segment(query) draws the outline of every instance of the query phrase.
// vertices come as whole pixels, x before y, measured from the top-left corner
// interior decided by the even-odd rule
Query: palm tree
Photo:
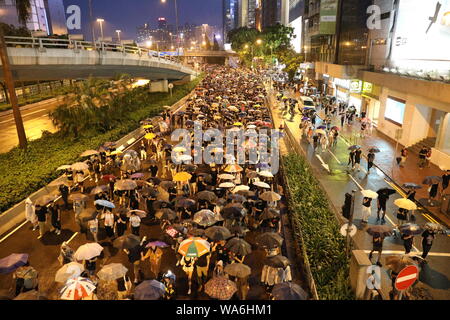
[[[13,111],[14,118],[16,125],[19,141],[19,147],[26,149],[27,145],[27,141],[22,118],[20,111],[17,97],[15,92],[14,79],[13,79],[8,55],[6,46],[6,42],[4,36],[3,28],[0,25],[0,56],[2,63],[3,72],[5,80],[6,85],[8,89],[10,101]],[[15,0],[16,6],[19,22],[25,25],[27,20],[31,13],[31,7],[30,0]]]

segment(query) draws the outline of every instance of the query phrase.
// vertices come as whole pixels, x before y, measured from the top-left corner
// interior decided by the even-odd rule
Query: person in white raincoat
[[[33,203],[30,198],[27,198],[25,202],[25,214],[26,220],[33,224],[33,231],[37,229],[38,227],[38,222],[37,217],[35,213],[35,207],[33,204]]]

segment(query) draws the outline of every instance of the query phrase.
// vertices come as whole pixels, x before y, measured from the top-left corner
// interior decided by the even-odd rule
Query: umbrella
[[[253,183],[255,186],[268,189],[272,188],[270,186],[270,185],[264,182],[260,181],[257,181]]]
[[[127,216],[130,217],[132,213],[134,213],[140,217],[141,218],[143,218],[147,216],[147,212],[142,210],[140,210],[134,209],[136,210],[131,210],[127,212]]]
[[[74,194],[70,194],[68,199],[71,201],[86,201],[90,198],[88,196],[80,193],[76,193]]]
[[[368,190],[363,190],[360,192],[364,195],[362,196],[373,199],[377,199],[378,197],[378,193],[374,192],[374,191],[367,189]]]
[[[230,174],[222,174],[218,175],[218,178],[224,180],[234,180],[236,177],[234,175]]]
[[[326,131],[325,131],[322,129],[317,129],[316,128],[315,133],[320,134],[326,135]]]
[[[222,188],[231,188],[235,187],[235,184],[231,182],[226,182],[219,184],[219,186],[217,187]]]
[[[160,282],[155,280],[145,280],[135,288],[134,293],[134,298],[137,300],[157,300],[161,298],[164,294],[166,289],[163,283]]]
[[[117,144],[113,142],[105,142],[103,145],[103,147],[108,148],[108,149],[113,147]]]
[[[107,174],[109,175],[103,175],[102,178],[103,180],[108,181],[115,179],[117,178],[113,175],[111,174]]]
[[[29,255],[24,253],[22,254],[18,254],[14,253],[0,260],[0,274],[4,274],[12,272],[18,268],[25,265],[27,263]]]
[[[150,242],[145,246],[147,248],[154,247],[152,248],[156,247],[165,248],[169,246],[169,245],[164,242],[160,241],[154,241]]]
[[[422,184],[430,185],[434,184],[438,184],[438,183],[442,182],[442,178],[438,176],[427,176],[422,182]]]
[[[348,150],[352,150],[359,149],[362,147],[358,145],[353,145],[349,147],[348,146]]]
[[[236,193],[242,191],[249,191],[250,189],[251,188],[245,185],[239,185],[235,187],[232,191],[232,193]]]
[[[78,278],[83,272],[85,269],[83,265],[79,263],[75,262],[71,262],[62,266],[56,273],[55,277],[55,281],[61,283],[65,283],[70,279]]]
[[[377,147],[370,147],[369,150],[369,152],[377,153],[381,152],[379,148]]]
[[[13,300],[47,300],[47,298],[46,297],[41,295],[38,291],[34,290],[29,291],[25,292],[24,292],[15,297]]]
[[[196,203],[196,201],[192,199],[186,198],[179,198],[181,199],[176,200],[175,207],[179,208],[180,207],[186,208],[194,206]]]
[[[408,199],[404,198],[399,198],[394,201],[394,205],[395,205],[400,208],[408,210],[415,210],[417,209],[417,205],[412,201]]]
[[[209,242],[201,238],[195,237],[191,237],[181,242],[179,247],[178,252],[184,256],[191,257],[199,257],[209,252],[210,250],[210,246]]]
[[[154,139],[156,136],[154,133],[149,133],[145,135],[144,138],[148,140]]]
[[[330,130],[340,131],[340,128],[336,126],[334,126],[330,128],[332,129]]]
[[[244,278],[250,275],[251,273],[251,268],[247,265],[240,263],[234,263],[230,264],[227,264],[224,270],[226,273],[232,276],[240,278]]]
[[[192,164],[183,164],[183,166],[184,170],[190,173],[196,172],[195,171],[197,168],[197,166]]]
[[[272,178],[274,177],[272,173],[269,171],[262,171],[258,172],[258,175],[265,177]]]
[[[249,229],[244,226],[236,225],[233,226],[229,228],[231,234],[237,236],[245,236],[246,233],[250,231]]]
[[[158,210],[168,208],[170,207],[170,203],[166,201],[162,200],[156,200],[158,201],[154,201],[152,207],[153,205],[153,209]]]
[[[267,265],[274,268],[280,268],[284,269],[285,268],[292,263],[290,261],[287,257],[280,255],[276,255],[274,256],[270,256],[265,258],[263,263],[265,264],[263,265]]]
[[[400,256],[396,255],[397,256],[390,256],[386,257],[385,264],[385,266],[392,270],[394,272],[398,273],[407,266],[410,265],[416,265],[415,261],[409,256],[408,255],[404,255]]]
[[[81,300],[82,298],[90,296],[96,287],[92,281],[86,278],[79,277],[75,279],[70,279],[66,284],[60,291],[62,300]]]
[[[192,228],[188,230],[187,233],[189,236],[200,237],[204,235],[205,234],[205,230],[203,229],[196,228]]]
[[[109,187],[108,185],[101,185],[99,186],[98,186],[91,190],[91,195],[95,195],[100,193],[108,191]]]
[[[115,187],[117,190],[124,191],[133,190],[137,188],[137,184],[135,181],[128,179],[122,179],[124,180],[119,180],[115,183]]]
[[[70,183],[66,177],[63,177],[63,178],[56,180],[53,181],[49,184],[47,185],[50,187],[60,187],[58,186],[63,185],[70,186]]]
[[[279,283],[274,286],[272,292],[272,296],[273,296],[275,300],[307,300],[308,298],[308,294],[298,285],[294,283],[290,282],[282,282],[284,283]]]
[[[440,224],[436,223],[427,222],[423,227],[424,227],[424,229],[435,232],[439,232],[440,231],[442,232],[446,230],[446,228]]]
[[[47,205],[51,202],[55,201],[58,197],[57,195],[53,194],[47,194],[49,195],[45,195],[39,198],[35,201],[35,205],[38,206],[38,205],[42,206],[46,206]]]
[[[248,171],[246,175],[248,177],[246,178],[252,179],[258,177],[258,173],[255,171]]]
[[[217,276],[219,277],[214,277],[205,284],[205,293],[209,295],[210,297],[221,300],[229,300],[234,294],[237,290],[236,284],[232,281],[222,276]]]
[[[393,232],[392,228],[386,225],[375,225],[366,229],[367,233],[373,236],[377,236],[376,235],[383,237],[391,236]]]
[[[243,196],[242,195],[235,193],[237,194],[233,194],[229,195],[228,199],[230,199],[234,201],[241,202],[245,202],[248,200]]]
[[[221,213],[224,217],[228,219],[236,218],[240,218],[245,215],[245,210],[241,203],[231,203],[227,205],[222,209]]]
[[[142,173],[135,173],[129,177],[132,179],[140,179],[144,177],[144,174]]]
[[[94,150],[88,150],[84,152],[79,156],[82,157],[88,157],[94,155],[98,155],[99,153],[98,151]]]
[[[389,196],[396,193],[397,192],[393,189],[387,188],[382,188],[378,190],[377,189],[377,194],[381,196],[381,195],[385,194],[383,195]]]
[[[423,231],[421,227],[419,225],[411,223],[407,223],[400,226],[399,227],[400,232],[407,235],[418,235],[422,233]]]
[[[232,235],[229,230],[225,227],[221,226],[212,226],[214,227],[207,228],[205,232],[205,233],[208,237],[209,238],[214,241],[226,240],[232,237]]]
[[[163,208],[155,214],[156,217],[161,220],[174,220],[177,216],[176,212],[168,208]]]
[[[279,201],[281,198],[282,197],[278,194],[272,191],[267,191],[269,192],[265,192],[260,195],[259,198],[265,201]]]
[[[110,263],[110,264],[103,266],[103,267],[97,274],[98,278],[102,280],[109,281],[113,281],[122,277],[125,276],[128,270],[123,264],[119,263]]]
[[[207,227],[205,226],[210,226],[216,223],[218,221],[215,219],[215,215],[212,211],[205,209],[201,210],[194,214],[193,221],[196,223],[202,226]]]
[[[237,126],[243,126],[243,123],[239,122],[236,122],[232,125]]]
[[[406,188],[415,189],[420,189],[423,187],[419,185],[414,183],[405,183],[402,185]]]
[[[112,152],[108,155],[119,155],[123,153],[121,150],[116,150]]]
[[[170,188],[175,186],[176,185],[175,182],[171,181],[163,181],[158,185],[161,187],[166,190]]]
[[[121,249],[130,249],[135,248],[135,247],[140,245],[140,237],[133,234],[127,234],[129,235],[124,235],[114,240],[113,245],[115,247]]]
[[[231,164],[227,166],[224,171],[230,173],[234,173],[243,171],[243,168],[240,166],[236,164]]]
[[[173,148],[173,151],[177,153],[185,152],[186,150],[186,148],[182,147],[177,147]]]
[[[271,219],[276,218],[280,216],[280,211],[272,208],[267,209],[267,207],[262,214],[258,217],[262,220]]]
[[[105,207],[110,208],[115,208],[115,206],[112,202],[105,200],[100,199],[95,201],[94,200],[94,204]]]
[[[228,249],[234,253],[239,255],[244,256],[252,252],[251,247],[251,245],[243,239],[235,237],[234,237],[227,242],[226,247]]]
[[[124,152],[124,155],[128,154],[132,156],[133,157],[138,157],[138,155],[137,151],[133,150],[128,150]]]
[[[71,169],[75,171],[81,171],[88,170],[89,168],[89,167],[86,163],[82,162],[78,162],[76,163],[75,163],[71,165]]]
[[[55,170],[57,171],[70,169],[73,167],[70,165],[63,165],[59,167]]]
[[[154,127],[153,125],[145,125],[141,128],[146,129],[150,129]]]
[[[95,242],[91,243],[87,243],[83,245],[78,248],[74,255],[74,257],[77,261],[88,260],[89,260],[100,255],[104,248],[99,244]]]
[[[186,172],[179,172],[173,177],[173,181],[179,182],[183,182],[188,181],[192,178],[192,175]]]
[[[264,247],[271,249],[279,247],[281,247],[282,244],[284,239],[278,233],[270,232],[266,232],[256,237],[256,243],[261,246]]]
[[[79,216],[79,219],[84,222],[95,219],[96,215],[97,217],[97,212],[95,209],[91,208],[87,208],[82,211]]]
[[[176,157],[177,162],[190,161],[192,160],[192,156],[188,155],[180,155]]]

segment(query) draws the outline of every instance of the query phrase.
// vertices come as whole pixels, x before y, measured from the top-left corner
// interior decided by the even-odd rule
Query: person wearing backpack
[[[13,279],[15,279],[16,288],[15,289],[15,295],[33,290],[38,290],[38,272],[34,268],[29,265],[29,261],[23,266],[19,267],[13,274]]]

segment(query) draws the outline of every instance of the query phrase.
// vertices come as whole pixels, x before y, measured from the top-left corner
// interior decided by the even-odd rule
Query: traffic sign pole
[[[413,284],[414,284],[418,277],[419,273],[418,267],[414,265],[410,265],[402,269],[398,275],[395,281],[395,290],[396,288],[400,292],[399,296],[399,300],[401,300],[404,292]]]
[[[351,207],[349,219],[348,224],[346,240],[346,255],[349,256],[350,248],[350,240],[351,236],[350,235],[350,231],[353,219],[354,211],[354,204],[355,200],[356,190],[352,190],[352,194]]]

